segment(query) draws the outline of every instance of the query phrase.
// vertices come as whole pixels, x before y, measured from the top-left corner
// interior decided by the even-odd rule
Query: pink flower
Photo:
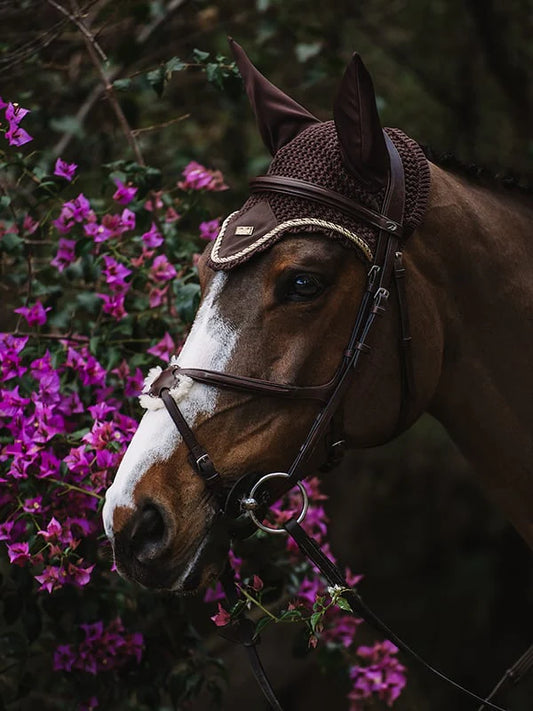
[[[130,182],[126,185],[118,179],[114,179],[117,189],[111,198],[121,204],[125,205],[129,204],[134,198],[137,192],[138,192],[138,188],[132,187]]]
[[[165,255],[159,255],[154,259],[150,274],[151,278],[159,282],[165,282],[175,277],[177,273],[173,265],[170,263]]]
[[[16,103],[12,103],[10,102],[7,107],[5,113],[6,118],[9,123],[19,124],[22,119],[31,111],[22,107]]]
[[[125,207],[121,215],[121,231],[126,231],[135,229],[136,219],[135,215],[132,211]]]
[[[22,227],[24,232],[29,235],[33,234],[39,226],[39,222],[33,219],[28,213],[24,218]]]
[[[58,645],[54,653],[53,662],[53,669],[56,671],[64,670],[69,672],[71,671],[76,660],[76,655],[73,650],[71,645]]]
[[[257,592],[263,589],[264,585],[262,579],[258,576],[254,574],[253,579],[252,586],[253,590],[257,591]]]
[[[161,340],[154,346],[151,347],[147,352],[159,358],[164,361],[168,361],[173,353],[176,351],[176,347],[170,335],[166,331],[165,334]]]
[[[29,544],[26,542],[21,542],[19,543],[14,543],[8,546],[8,554],[10,562],[15,565],[22,567],[29,561],[31,560],[31,556],[29,550]]]
[[[36,301],[34,305],[30,307],[19,307],[13,311],[22,315],[26,320],[29,326],[42,325],[47,321],[46,312],[50,311],[51,307],[44,308],[41,302]]]
[[[161,289],[152,288],[149,295],[149,302],[150,308],[156,308],[162,304],[168,291],[168,285]]]
[[[215,615],[210,618],[215,624],[215,625],[219,627],[227,625],[231,621],[231,617],[228,611],[223,608],[220,602],[218,602],[218,611]]]
[[[61,588],[66,581],[66,572],[60,567],[50,565],[45,567],[41,575],[35,576],[36,580],[41,583],[39,590],[45,590],[50,594],[55,590]]]
[[[228,189],[228,186],[224,184],[222,172],[209,170],[195,161],[191,161],[185,168],[182,173],[185,179],[177,184],[180,189],[185,190],[196,190],[219,191]]]
[[[100,293],[96,295],[104,301],[103,308],[104,312],[114,317],[118,321],[125,317],[127,314],[124,307],[124,303],[125,295],[120,293],[111,295]]]
[[[68,566],[68,571],[69,581],[73,584],[78,587],[82,587],[86,585],[90,580],[91,574],[95,566],[91,565],[86,568],[69,563]]]
[[[5,134],[5,136],[11,146],[21,146],[33,140],[33,139],[24,129],[17,125],[13,123]]]
[[[46,530],[41,530],[37,533],[40,535],[47,541],[53,540],[57,540],[61,536],[62,532],[62,526],[53,516],[47,526]]]
[[[58,250],[56,256],[49,262],[61,272],[68,266],[75,261],[75,249],[76,241],[64,238],[60,238],[58,244]]]
[[[141,237],[145,245],[150,248],[155,248],[164,243],[164,239],[158,230],[156,225],[153,222],[149,231],[144,233]]]
[[[81,222],[89,216],[91,211],[88,199],[81,193],[74,199],[63,204],[63,209],[69,211],[73,220],[77,222]]]
[[[99,224],[98,222],[94,221],[90,221],[85,224],[83,228],[86,235],[92,237],[95,243],[100,243],[106,241],[111,237],[114,236],[112,230],[111,230],[103,224]]]
[[[220,221],[218,218],[210,221],[205,222],[201,222],[199,226],[200,234],[200,238],[209,241],[215,240],[217,236],[220,229]]]
[[[64,161],[60,158],[57,158],[54,169],[54,175],[65,178],[69,183],[73,178],[78,165],[74,163],[70,164]]]
[[[105,275],[106,281],[112,291],[116,293],[122,293],[128,290],[130,285],[125,282],[125,279],[133,272],[124,265],[108,255],[104,255],[105,267],[102,273]]]

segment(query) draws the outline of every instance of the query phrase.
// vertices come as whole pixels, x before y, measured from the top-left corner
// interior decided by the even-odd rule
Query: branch
[[[147,42],[160,25],[167,21],[171,14],[186,4],[190,0],[171,0],[165,9],[165,13],[151,23],[142,28],[135,40],[136,45],[140,46]],[[103,88],[98,84],[93,89],[75,116],[77,123],[82,124],[103,92]],[[57,157],[61,155],[67,148],[73,137],[73,133],[65,133],[61,137],[53,149],[53,155]],[[109,71],[107,77],[110,83],[124,72],[128,65],[124,64]]]
[[[65,8],[54,0],[47,0],[49,4],[55,8],[77,26],[84,36],[92,45],[97,53],[99,54],[102,61],[107,62],[108,58],[87,28],[79,18],[73,15]]]

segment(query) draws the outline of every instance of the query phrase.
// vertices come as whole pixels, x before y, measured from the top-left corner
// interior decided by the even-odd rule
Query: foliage
[[[4,279],[14,301],[10,328],[0,335],[2,480],[8,486],[1,499],[0,540],[4,541],[9,563],[2,584],[6,670],[2,691],[5,703],[29,709],[38,700],[47,708],[154,708],[170,702],[176,707],[206,687],[216,701],[220,696],[224,669],[205,652],[193,624],[179,616],[182,604],[162,601],[146,615],[154,600],[117,579],[99,517],[105,491],[134,431],[139,412],[132,400],[142,390],[143,375],[155,358],[165,362],[179,349],[199,301],[195,264],[202,241],[214,239],[220,219],[211,217],[204,198],[227,189],[222,173],[192,161],[183,167],[181,180],[165,186],[159,169],[147,165],[126,122],[126,136],[137,159],[119,159],[103,164],[100,193],[87,195],[78,188],[83,179],[76,163],[57,158],[52,172],[41,167],[37,154],[16,151],[33,140],[21,123],[30,112],[17,103],[0,101],[7,124],[3,138],[10,145],[0,151],[3,174],[1,244]],[[240,578],[241,558],[232,554],[242,596],[238,607],[256,606],[266,614],[257,621],[257,634],[270,623],[305,623],[309,647],[320,646],[321,655],[344,667],[347,688],[352,677],[351,709],[361,709],[361,702],[375,694],[391,705],[405,684],[404,668],[396,661],[393,646],[385,656],[356,645],[354,635],[360,621],[343,614],[350,611],[341,590],[328,589],[290,543],[272,552],[277,587],[266,588],[257,573]],[[306,484],[313,505],[304,525],[325,546],[327,523],[318,479]],[[225,58],[194,50],[194,61],[219,88],[236,74]],[[174,58],[145,78],[160,96],[170,75],[188,66]],[[226,611],[220,604],[221,588],[206,593],[206,603],[218,602],[215,625],[228,622],[239,610]],[[264,595],[275,603],[283,581],[291,603],[275,615],[265,607]],[[287,519],[296,504],[291,495],[272,512],[277,523]],[[109,100],[119,122],[125,121],[114,93]],[[160,622],[165,614],[172,618],[173,626]],[[115,90],[135,87],[115,83]],[[359,580],[347,571],[352,584]]]

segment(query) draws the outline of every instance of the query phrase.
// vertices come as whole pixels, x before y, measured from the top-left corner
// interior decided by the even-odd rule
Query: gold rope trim
[[[214,244],[210,257],[213,262],[223,263],[227,263],[246,255],[286,228],[298,227],[302,227],[311,225],[338,232],[356,244],[371,262],[373,258],[373,254],[368,244],[360,237],[340,225],[316,218],[298,218],[286,221],[278,225],[253,243],[240,251],[227,257],[221,257],[217,255],[228,224],[233,217],[238,214],[238,210],[228,216],[223,223]]]

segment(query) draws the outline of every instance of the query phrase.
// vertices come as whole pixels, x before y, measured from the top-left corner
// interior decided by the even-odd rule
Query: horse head
[[[187,374],[199,369],[303,389],[331,383],[345,352],[364,295],[380,229],[393,229],[364,216],[380,216],[390,179],[390,143],[401,158],[406,177],[403,234],[413,233],[424,215],[429,189],[429,167],[419,147],[401,131],[381,128],[371,77],[356,53],[345,71],[334,106],[334,120],[322,122],[266,80],[255,68],[238,45],[231,43],[263,139],[273,158],[267,176],[252,182],[252,194],[243,207],[226,219],[216,240],[206,249],[198,265],[203,299],[182,353],[170,363],[178,375],[167,390],[220,473],[222,491],[228,491],[243,475],[288,471],[324,402],[312,397],[277,397],[267,389],[225,388]],[[105,529],[113,544],[118,571],[146,586],[186,593],[204,586],[220,573],[229,537],[210,491],[191,465],[190,452],[157,392],[148,393],[161,374],[158,368],[148,375],[143,402],[146,411],[107,494],[104,510]],[[394,302],[371,337],[372,353],[344,393],[337,415],[349,446],[368,446],[386,441],[395,432],[401,400],[400,360],[397,350],[397,306]],[[416,393],[411,399],[402,426],[407,426],[424,410],[438,379],[443,340],[432,299],[420,281],[416,297],[409,293],[414,343],[412,358],[416,369]],[[314,465],[319,464],[325,451],[320,442],[314,449]]]

